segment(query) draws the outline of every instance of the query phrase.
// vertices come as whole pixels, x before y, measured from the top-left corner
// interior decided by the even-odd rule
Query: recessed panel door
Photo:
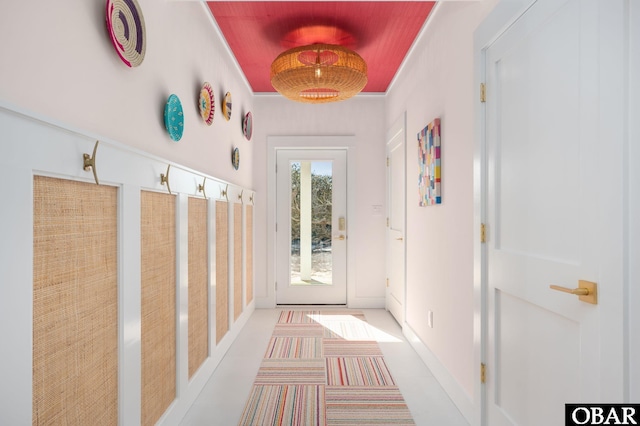
[[[404,115],[391,130],[387,138],[387,190],[388,210],[387,243],[387,280],[386,307],[401,325],[404,323],[405,295],[405,201],[405,138]]]
[[[603,141],[599,135],[598,98],[600,91],[599,30],[599,2],[595,0],[538,0],[486,50],[487,96],[486,110],[487,182],[487,293],[488,313],[487,380],[488,425],[564,425],[565,403],[613,401],[620,396],[605,385],[617,381],[623,341],[604,328],[606,318],[617,315],[615,294],[621,283],[608,280],[614,259],[602,247],[603,237],[621,247],[621,235],[615,236],[616,221],[602,214],[610,208],[598,196],[614,189],[616,179],[614,171],[601,168],[602,149],[615,149],[617,141]],[[572,293],[595,292],[588,282],[597,282],[598,302],[594,305]],[[608,347],[602,343],[607,340],[620,344]]]

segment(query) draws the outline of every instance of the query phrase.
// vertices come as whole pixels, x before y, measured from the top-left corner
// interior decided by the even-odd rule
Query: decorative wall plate
[[[106,5],[106,19],[107,27],[112,42],[118,54],[123,62],[130,67],[135,67],[140,65],[144,59],[146,48],[146,39],[144,19],[139,6],[136,0],[107,0]]]
[[[232,100],[231,93],[227,92],[225,96],[225,98],[222,105],[222,112],[224,117],[226,121],[229,121],[231,117],[232,107]]]
[[[232,155],[232,164],[235,170],[238,170],[239,168],[240,155],[239,154],[239,150],[237,147],[233,150]]]
[[[253,128],[252,120],[252,113],[248,111],[244,118],[243,125],[243,133],[245,137],[247,140],[251,140],[252,134],[252,126]]]
[[[174,94],[169,96],[164,112],[165,127],[172,140],[177,142],[181,139],[184,129],[184,117],[182,105],[178,97]]]
[[[199,108],[201,116],[207,125],[211,125],[214,117],[215,107],[214,94],[210,84],[207,82],[205,82],[201,90],[199,98]]]

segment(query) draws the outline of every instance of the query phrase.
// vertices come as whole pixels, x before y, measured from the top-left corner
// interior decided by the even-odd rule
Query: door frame
[[[487,221],[487,168],[486,145],[486,104],[481,101],[481,86],[486,80],[486,55],[488,47],[507,30],[536,0],[511,0],[500,1],[478,27],[474,33],[474,109],[475,115],[474,167],[473,248],[473,286],[474,316],[473,331],[474,343],[473,356],[474,364],[473,368],[474,382],[474,389],[472,425],[487,425],[486,404],[487,400],[486,387],[479,379],[482,373],[482,365],[486,365],[488,332],[487,271],[487,246],[481,242],[481,225]]]
[[[346,151],[347,183],[347,219],[352,218],[348,224],[350,241],[347,245],[347,302],[345,306],[349,307],[357,297],[355,285],[356,270],[355,253],[354,248],[360,231],[355,220],[355,203],[351,201],[355,193],[356,171],[355,159],[357,138],[349,135],[339,136],[267,136],[267,220],[266,226],[267,246],[267,292],[264,307],[273,308],[277,307],[276,292],[276,232],[275,228],[276,220],[276,150],[281,149],[314,149],[318,150],[329,149],[341,149]]]

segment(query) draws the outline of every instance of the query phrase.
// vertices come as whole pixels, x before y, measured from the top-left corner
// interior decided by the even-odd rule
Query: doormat
[[[368,324],[362,311],[332,310],[328,311],[282,311],[267,348],[239,424],[243,426],[270,425],[415,425],[410,412],[386,365],[383,355],[374,337],[375,329]]]

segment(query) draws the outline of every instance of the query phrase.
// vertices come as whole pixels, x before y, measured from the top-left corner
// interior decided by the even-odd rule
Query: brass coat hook
[[[243,194],[244,190],[243,189],[239,195],[238,194],[238,199],[240,200],[243,205],[244,202],[243,198]]]
[[[206,177],[204,177],[203,183],[198,185],[198,192],[202,192],[205,199],[207,199],[207,198],[205,190]]]
[[[86,153],[83,154],[83,169],[86,171],[92,170],[96,184],[99,185],[99,182],[96,169],[96,155],[99,142],[100,141],[96,141],[93,151],[92,157]]]
[[[166,184],[169,194],[172,194],[170,187],[169,180],[169,174],[171,165],[168,165],[166,173],[166,175],[163,173],[161,173],[160,177],[160,181],[161,185],[165,185]]]
[[[221,192],[221,197],[219,198],[225,198],[227,202],[228,200],[228,183],[223,191],[222,189]]]

